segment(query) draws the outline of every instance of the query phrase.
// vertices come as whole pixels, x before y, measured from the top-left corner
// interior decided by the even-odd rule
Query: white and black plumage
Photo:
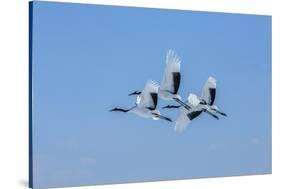
[[[175,131],[181,132],[181,131],[185,129],[192,120],[197,117],[203,112],[202,107],[198,104],[200,104],[200,100],[198,99],[196,95],[192,94],[190,94],[186,103],[192,108],[189,110],[186,109],[182,107],[180,107],[180,113],[176,121],[175,126]]]
[[[215,105],[214,104],[215,99],[216,95],[216,79],[212,77],[209,77],[205,84],[203,88],[202,95],[200,99],[200,104],[205,105],[205,107],[208,111],[206,112],[217,113],[221,115],[226,116],[227,116],[226,114],[220,111],[219,110],[217,106]]]
[[[129,109],[117,108],[112,109],[109,111],[112,111],[129,112],[133,113],[141,117],[146,118],[151,118],[155,120],[162,119],[166,120],[171,122],[172,120],[169,118],[161,115],[159,111],[156,109],[158,100],[158,94],[159,86],[156,82],[149,80],[146,84],[144,88],[137,98],[136,105]]]
[[[209,77],[204,86],[201,98],[198,98],[196,95],[192,94],[189,95],[186,103],[191,107],[188,111],[187,109],[180,107],[182,106],[177,106],[169,105],[162,108],[178,108],[182,109],[176,121],[175,128],[176,131],[181,131],[186,128],[189,123],[195,118],[199,116],[202,112],[205,112],[217,119],[219,119],[217,115],[213,113],[217,113],[221,115],[226,116],[226,114],[218,110],[217,106],[214,105],[214,103],[216,92],[216,81],[213,77]]]
[[[163,75],[163,79],[160,87],[158,93],[159,98],[163,99],[164,100],[173,100],[177,101],[180,105],[184,106],[187,109],[191,109],[188,105],[181,101],[181,97],[177,94],[179,89],[181,79],[180,68],[181,61],[179,57],[173,50],[169,50],[166,56],[166,65],[165,70]],[[137,95],[141,93],[139,91],[135,91],[132,93],[128,95]]]

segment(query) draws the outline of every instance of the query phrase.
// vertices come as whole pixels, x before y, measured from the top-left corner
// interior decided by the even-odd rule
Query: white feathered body
[[[136,105],[134,108],[129,111],[130,112],[135,114],[141,117],[146,118],[151,118],[155,120],[156,120],[160,119],[156,116],[158,115],[161,115],[159,111],[156,109],[157,103],[157,99],[156,102],[152,99],[151,94],[152,93],[158,95],[159,85],[154,81],[150,80],[146,83],[145,87],[139,96],[137,96]]]
[[[143,118],[151,118],[156,120],[160,119],[158,118],[154,115],[154,113],[160,115],[160,112],[157,110],[150,110],[146,108],[139,108],[135,107],[137,108],[133,108],[130,112],[135,114]]]

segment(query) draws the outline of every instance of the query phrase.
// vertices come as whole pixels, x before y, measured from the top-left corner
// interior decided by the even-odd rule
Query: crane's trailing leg
[[[154,114],[153,112],[154,115],[160,119],[166,120],[170,122],[171,122],[173,121],[169,118],[158,114]]]
[[[188,110],[192,109],[191,108],[191,107],[183,102],[179,99],[177,98],[172,98],[182,106]]]
[[[219,120],[219,117],[216,115],[205,109],[204,112],[205,112],[215,118],[215,119]]]
[[[226,116],[228,115],[222,112],[217,110],[216,112],[221,115]]]

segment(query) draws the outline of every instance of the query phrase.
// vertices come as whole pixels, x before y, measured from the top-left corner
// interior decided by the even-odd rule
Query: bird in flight
[[[213,114],[216,113],[224,116],[228,116],[226,114],[218,110],[218,107],[214,105],[215,98],[216,94],[216,81],[213,77],[209,77],[204,86],[203,89],[201,98],[197,97],[194,93],[189,95],[186,103],[191,107],[189,110],[185,109],[180,106],[170,105],[163,107],[164,108],[181,108],[181,111],[176,121],[175,128],[176,131],[181,131],[186,128],[189,123],[195,118],[199,116],[202,112],[205,112],[217,119],[219,119],[218,115]]]
[[[115,112],[117,111],[126,113],[129,112],[133,113],[141,117],[146,118],[151,118],[155,120],[157,120],[162,119],[171,122],[173,121],[169,118],[161,115],[159,110],[155,109],[157,108],[158,96],[159,85],[155,82],[151,80],[148,80],[143,90],[138,94],[135,106],[131,108],[127,109],[119,108],[117,107],[110,110],[111,112]]]
[[[179,57],[173,50],[169,50],[167,53],[166,58],[166,65],[164,73],[162,82],[158,92],[159,99],[160,98],[164,100],[174,100],[186,109],[188,110],[192,108],[187,104],[182,101],[180,95],[178,94],[178,90],[180,86],[181,76],[180,71],[180,67],[181,61]],[[136,90],[135,92],[129,94],[129,96],[134,95],[138,95],[142,92]]]
[[[219,115],[227,116],[226,114],[220,111],[219,110],[217,106],[215,105],[214,104],[215,99],[216,95],[216,79],[212,77],[209,77],[205,84],[203,88],[202,96],[200,100],[200,104],[205,105],[207,112],[216,113],[221,114]]]

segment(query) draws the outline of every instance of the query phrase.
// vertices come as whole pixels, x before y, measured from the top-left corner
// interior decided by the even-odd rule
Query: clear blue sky
[[[34,164],[34,187],[42,187],[132,182],[238,175],[271,173],[271,17],[263,16],[137,8],[56,3],[34,2],[33,69],[33,122]],[[107,111],[115,106],[130,107],[134,104],[135,98],[126,95],[136,89],[142,89],[148,79],[161,81],[165,63],[166,52],[170,49],[174,49],[182,59],[182,81],[179,92],[184,99],[190,92],[200,95],[204,83],[210,75],[217,79],[217,97],[215,103],[229,116],[218,121],[204,113],[191,123],[183,133],[176,133],[173,129],[174,123],[140,118],[132,114],[112,113]],[[179,110],[164,110],[162,114],[176,119]],[[160,100],[159,107],[168,104]]]

